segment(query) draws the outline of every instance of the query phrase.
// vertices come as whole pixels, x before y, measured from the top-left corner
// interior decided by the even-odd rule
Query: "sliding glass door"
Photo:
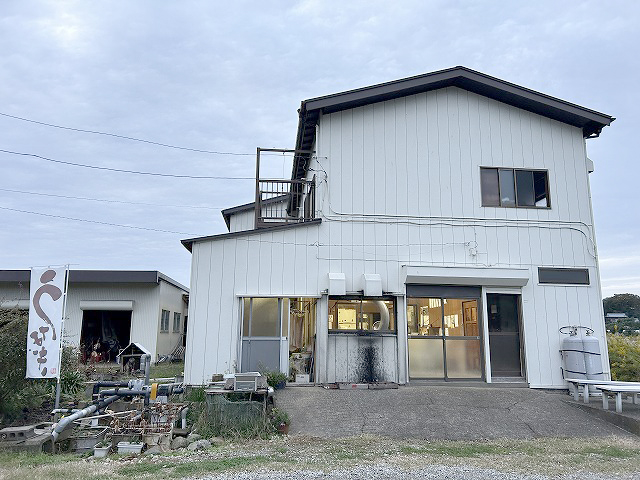
[[[439,378],[444,379],[482,379],[482,353],[478,319],[478,308],[479,298],[432,297],[407,297],[408,344],[409,348],[409,376],[413,379]]]

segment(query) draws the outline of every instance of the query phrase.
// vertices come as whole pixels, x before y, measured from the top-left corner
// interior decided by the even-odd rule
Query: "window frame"
[[[327,315],[328,327],[328,334],[345,334],[368,335],[376,336],[377,335],[397,335],[398,331],[398,317],[397,313],[398,307],[398,302],[396,296],[390,296],[372,297],[360,295],[341,295],[339,296],[329,296],[328,301],[329,302]],[[328,317],[331,311],[331,301],[343,301],[345,300],[360,300],[360,308],[356,318],[356,326],[361,325],[362,320],[359,318],[362,314],[362,302],[367,301],[375,301],[379,300],[393,303],[393,318],[394,328],[386,330],[379,330],[349,329],[332,329]]]
[[[169,331],[169,320],[170,312],[169,310],[161,309],[161,317],[160,332],[163,333],[168,333]],[[166,312],[166,317],[165,315]]]
[[[173,327],[172,332],[175,333],[180,333],[181,319],[181,314],[178,312],[172,312],[174,313],[173,318]]]
[[[548,169],[525,168],[506,167],[480,166],[481,207],[506,208],[531,209],[551,209],[552,207],[550,192],[549,171]],[[517,173],[518,171],[531,172],[533,174],[541,172],[545,174],[546,182],[546,192],[547,206],[526,205],[518,205],[518,194]],[[498,205],[485,204],[483,192],[482,171],[484,170],[495,170],[498,176]],[[503,205],[502,203],[500,191],[500,170],[508,170],[512,172],[514,184],[514,205]],[[535,176],[534,178],[534,203],[535,201]]]

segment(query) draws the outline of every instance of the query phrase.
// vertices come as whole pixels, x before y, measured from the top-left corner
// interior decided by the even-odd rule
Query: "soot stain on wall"
[[[367,339],[361,338],[358,359],[357,373],[358,383],[373,383],[382,381],[381,357],[373,339]]]

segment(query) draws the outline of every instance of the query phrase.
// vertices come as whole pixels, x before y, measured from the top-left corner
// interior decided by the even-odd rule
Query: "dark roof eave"
[[[164,274],[158,271],[149,271],[109,270],[70,270],[69,283],[146,283],[157,284],[162,280],[182,290],[189,292],[188,288]],[[30,283],[31,270],[0,270],[0,282],[13,283],[13,282]]]
[[[526,109],[534,104],[544,111],[542,115],[559,110],[582,119],[580,123],[597,122],[603,127],[610,124],[615,118],[607,115],[500,79],[460,66],[453,68],[339,93],[305,100],[302,104],[307,111],[318,110],[329,113],[386,100],[451,86],[455,86]],[[551,112],[545,112],[544,107],[550,108]]]
[[[285,230],[298,227],[318,225],[322,222],[320,218],[316,218],[303,222],[290,224],[242,231],[192,238],[181,240],[181,242],[186,249],[190,252],[192,252],[192,245],[197,242],[204,241],[212,241],[237,237],[254,235],[264,233],[270,233],[276,231]]]

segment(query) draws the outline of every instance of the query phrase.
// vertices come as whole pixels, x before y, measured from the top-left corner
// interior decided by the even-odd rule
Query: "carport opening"
[[[81,340],[81,351],[82,361],[86,363],[107,362],[115,362],[119,351],[127,346],[130,342],[131,320],[132,311],[86,310],[83,313]]]

